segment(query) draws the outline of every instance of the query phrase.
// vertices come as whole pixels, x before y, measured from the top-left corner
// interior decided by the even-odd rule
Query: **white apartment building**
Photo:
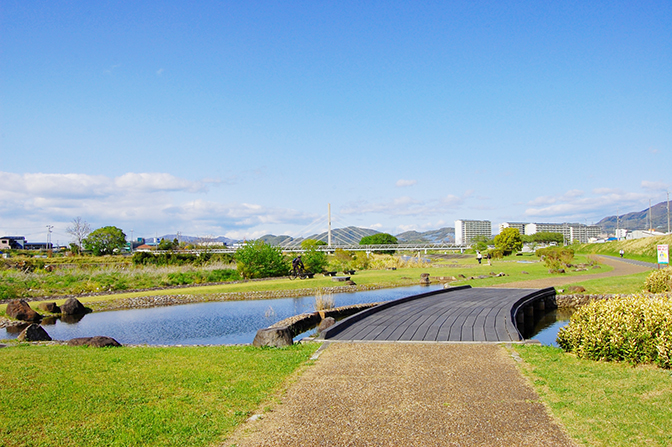
[[[455,241],[457,245],[470,245],[474,237],[481,235],[486,236],[489,240],[492,236],[491,221],[479,220],[455,220]]]
[[[527,224],[520,222],[505,222],[499,224],[499,230],[500,234],[505,228],[513,228],[518,229],[521,235],[525,234],[525,225]]]
[[[588,225],[573,223],[530,223],[525,225],[525,235],[530,235],[541,232],[551,232],[563,234],[564,239],[566,243],[571,243],[575,241],[582,243],[587,243],[592,239],[597,239],[602,232],[601,227],[594,225]]]

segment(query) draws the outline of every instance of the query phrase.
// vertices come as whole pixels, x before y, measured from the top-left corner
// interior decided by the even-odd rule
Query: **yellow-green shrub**
[[[625,361],[635,364],[653,362],[664,368],[671,368],[672,362],[672,295],[641,295],[619,296],[607,300],[595,301],[579,309],[572,317],[569,324],[558,332],[557,341],[560,347],[567,351],[576,353],[579,357],[596,360]]]
[[[647,278],[644,287],[646,291],[653,293],[659,293],[668,292],[672,291],[672,268],[668,267],[664,269],[654,270]]]

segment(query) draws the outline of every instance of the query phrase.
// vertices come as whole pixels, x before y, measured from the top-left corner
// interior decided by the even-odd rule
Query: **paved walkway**
[[[289,390],[280,405],[257,420],[245,423],[226,445],[252,446],[574,446],[573,442],[550,416],[538,397],[518,371],[512,358],[501,345],[485,344],[332,343]]]
[[[338,323],[322,333],[324,339],[338,341],[439,341],[486,342],[519,341],[523,339],[513,321],[512,310],[517,303],[533,296],[555,296],[555,290],[483,288],[455,288],[421,295],[391,302],[362,312]]]

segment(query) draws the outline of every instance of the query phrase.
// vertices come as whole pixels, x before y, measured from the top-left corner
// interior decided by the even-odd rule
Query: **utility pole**
[[[53,225],[46,225],[47,229],[47,236],[46,249],[48,254],[51,254],[51,237],[52,229],[54,228]]]
[[[669,235],[670,231],[670,208],[669,191],[667,191],[667,232]]]
[[[332,244],[332,235],[331,216],[331,206],[329,202],[328,207],[328,247],[331,248]]]
[[[616,232],[616,236],[617,240],[620,240],[619,233],[620,235],[620,210],[621,209],[617,208],[617,219]]]

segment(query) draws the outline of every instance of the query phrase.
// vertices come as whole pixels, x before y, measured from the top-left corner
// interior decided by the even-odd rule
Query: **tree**
[[[283,276],[287,275],[290,269],[290,264],[283,254],[279,247],[274,247],[260,240],[246,243],[244,246],[236,251],[235,256],[238,271],[241,276],[246,279]]]
[[[486,251],[488,248],[488,242],[490,241],[486,236],[482,235],[477,235],[472,238],[472,247],[478,251]]]
[[[523,242],[528,243],[549,243],[554,242],[560,244],[563,242],[563,237],[562,233],[552,232],[540,232],[530,235],[521,235]]]
[[[515,228],[504,228],[501,233],[494,238],[495,247],[503,252],[504,255],[507,256],[522,249],[522,239],[519,230]]]
[[[107,226],[98,229],[92,232],[82,241],[85,249],[90,251],[97,256],[112,254],[117,251],[123,250],[126,244],[126,236],[121,229],[114,226]]]
[[[387,233],[377,233],[372,235],[366,236],[361,239],[359,243],[361,245],[394,245],[398,244],[397,238]],[[387,250],[383,251],[380,251],[380,253],[385,254],[394,254],[396,250]]]
[[[327,254],[325,252],[316,250],[318,246],[324,246],[328,245],[324,241],[320,241],[311,239],[305,239],[301,244],[301,246],[304,250],[302,260],[307,271],[314,273],[322,273],[328,264]]]
[[[91,233],[91,229],[88,223],[79,216],[74,218],[70,226],[66,228],[66,232],[72,236],[74,242],[81,252],[83,245],[83,240]]]
[[[162,239],[159,243],[157,247],[158,250],[169,251],[175,250],[179,249],[179,242],[177,238],[174,238],[172,242],[168,239]]]

